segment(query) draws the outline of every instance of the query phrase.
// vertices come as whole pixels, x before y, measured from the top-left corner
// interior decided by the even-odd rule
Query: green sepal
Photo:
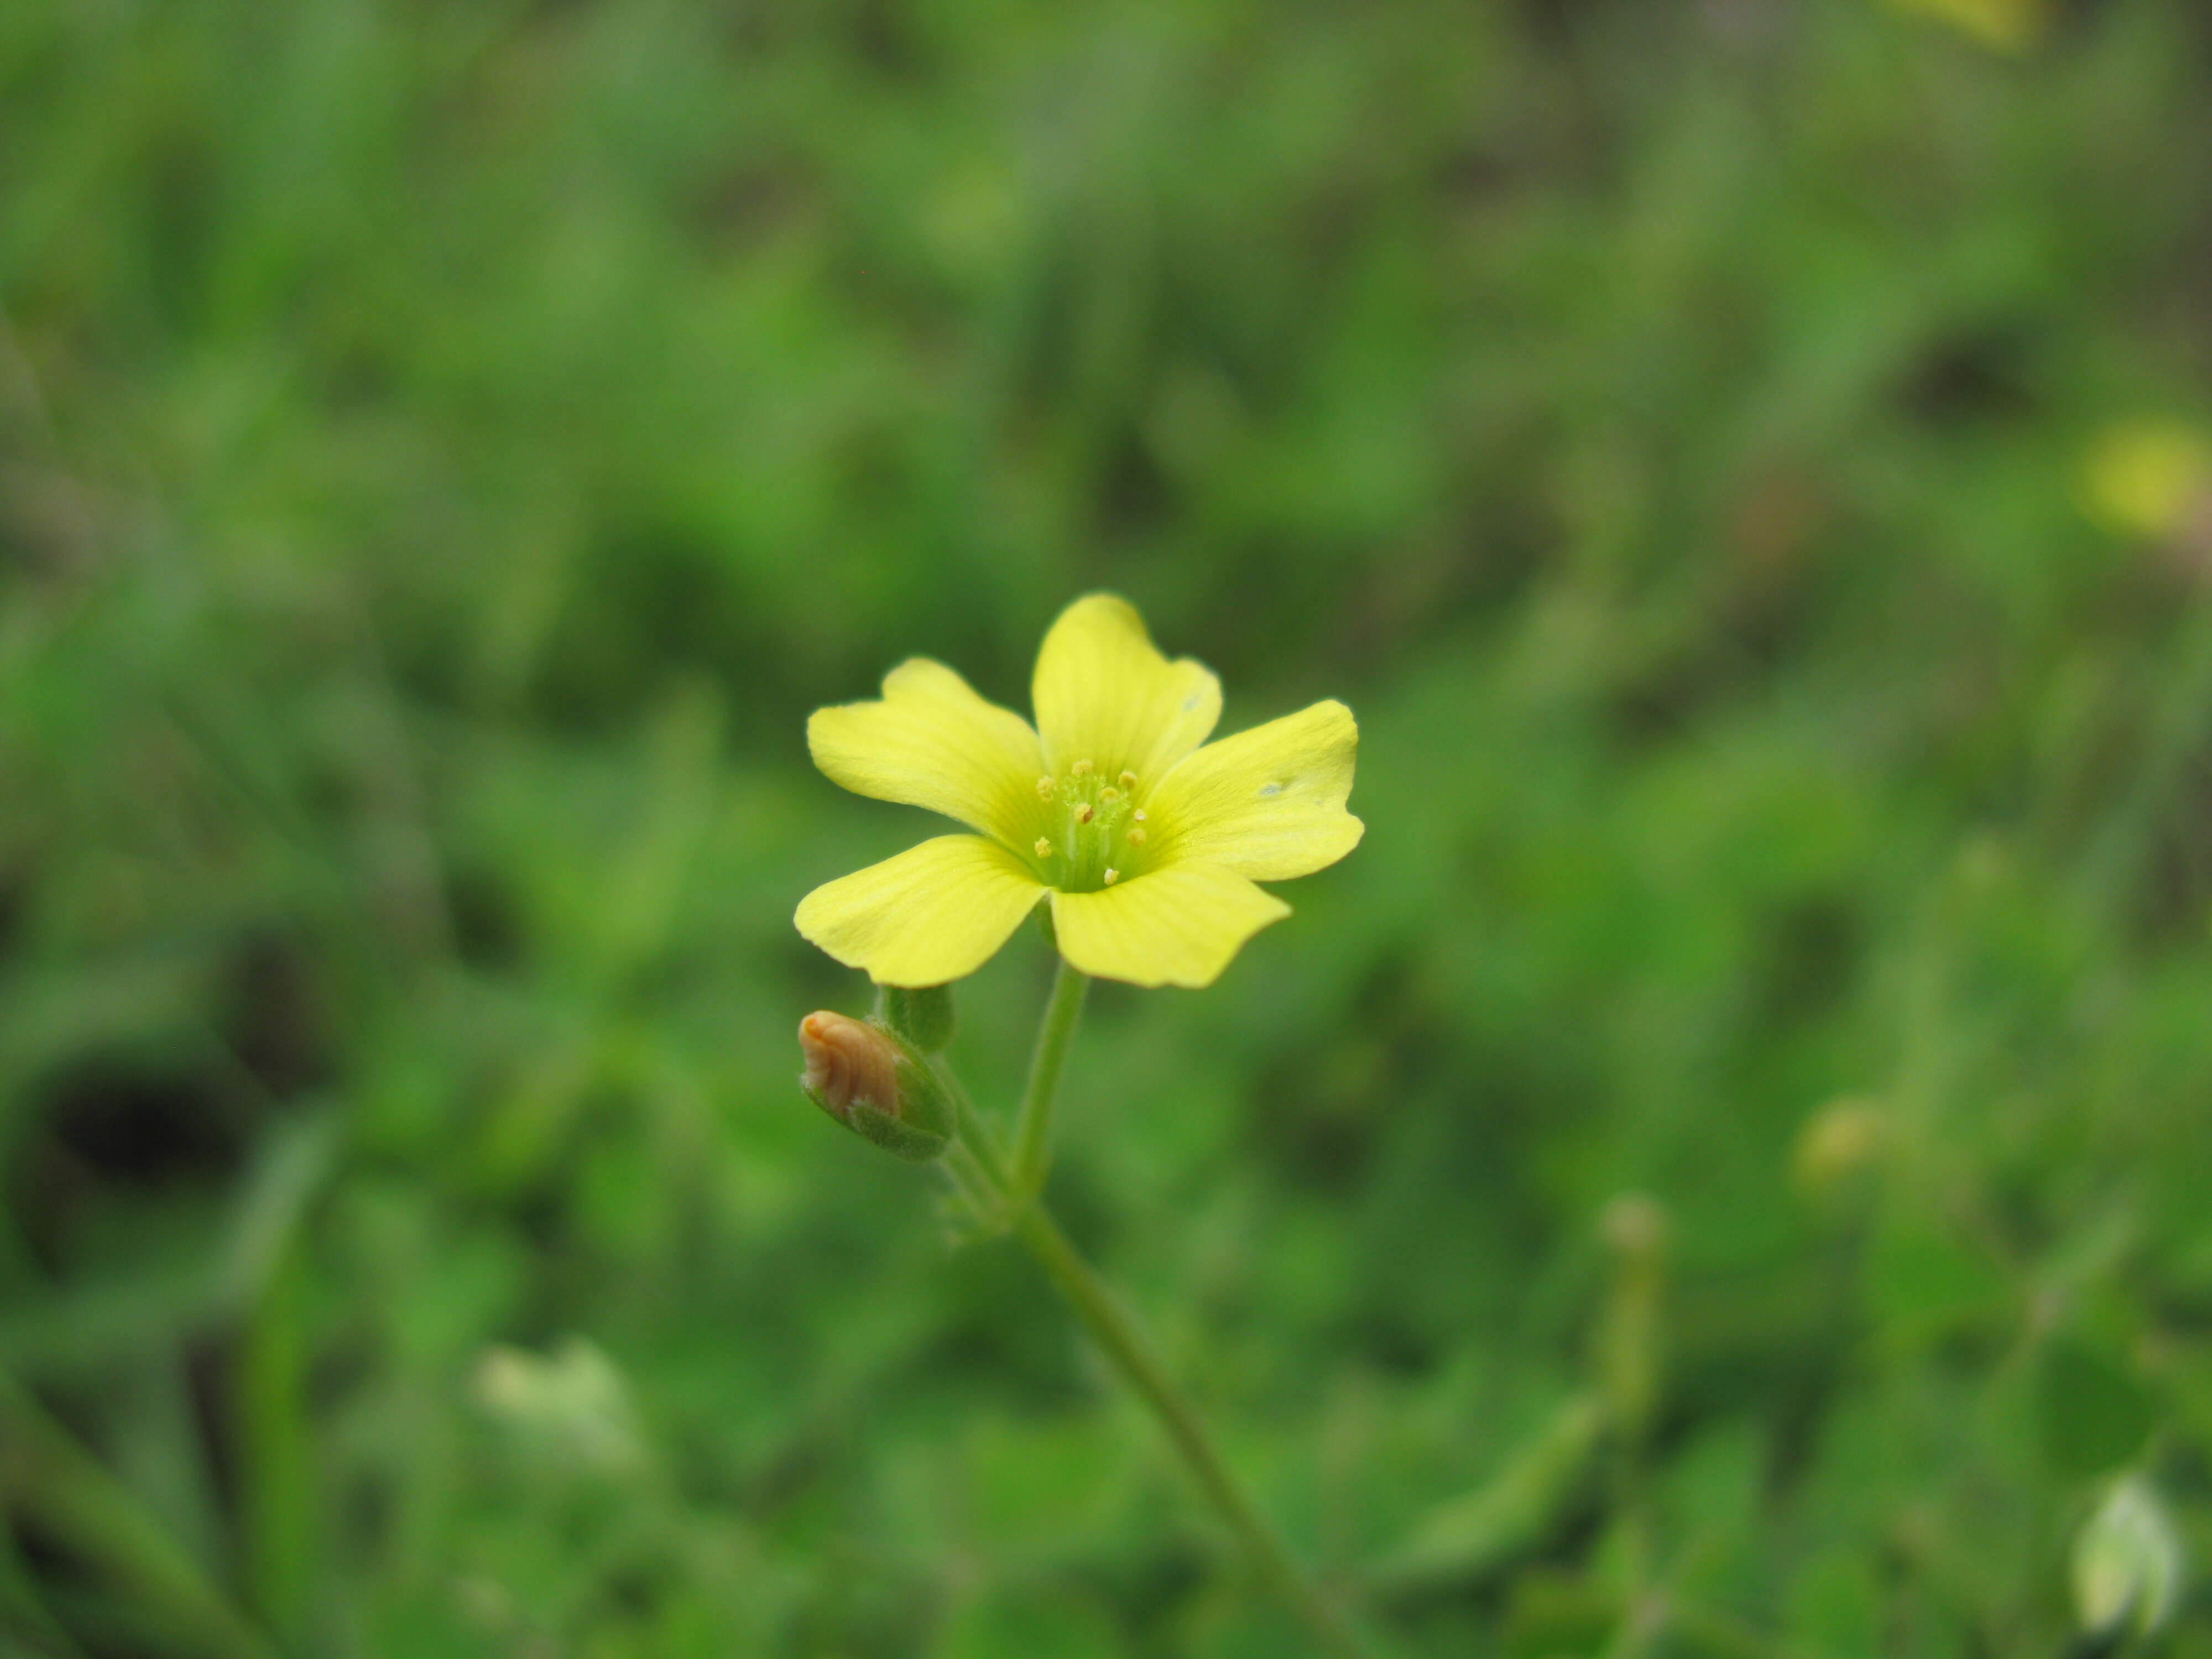
[[[925,1060],[909,1052],[900,1059],[897,1068],[901,1109],[896,1116],[865,1102],[854,1102],[846,1120],[849,1127],[873,1144],[908,1162],[928,1163],[940,1157],[951,1139],[955,1121],[941,1086]]]
[[[856,1104],[844,1121],[852,1130],[877,1146],[905,1161],[918,1164],[933,1162],[941,1156],[948,1143],[946,1137],[934,1134],[865,1104]]]
[[[939,1053],[947,1046],[955,1032],[957,1017],[950,985],[919,988],[882,987],[877,1021],[901,1038],[908,1046],[925,1054]]]

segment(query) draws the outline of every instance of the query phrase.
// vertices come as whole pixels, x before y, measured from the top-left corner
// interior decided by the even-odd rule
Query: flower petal
[[[1281,880],[1311,873],[1340,859],[1361,840],[1364,824],[1344,808],[1353,781],[1358,731],[1346,706],[1329,699],[1198,750],[1162,778],[1149,799],[1151,818],[1159,828],[1156,866],[1186,860],[1224,868],[1256,880]]]
[[[1018,847],[1036,837],[1039,804],[1035,790],[1043,766],[1036,734],[1019,715],[981,699],[956,672],[932,659],[915,658],[899,665],[884,678],[883,700],[821,708],[808,721],[808,742],[815,763],[832,781],[858,794],[927,807]]]
[[[1052,905],[1060,951],[1068,962],[1085,973],[1150,988],[1167,984],[1201,988],[1217,978],[1245,941],[1262,927],[1290,914],[1290,907],[1242,877],[1217,867],[1181,863],[1092,893],[1054,892]]]
[[[1090,759],[1101,775],[1112,778],[1126,769],[1148,785],[1204,741],[1220,716],[1220,684],[1209,669],[1188,658],[1169,661],[1153,647],[1139,615],[1127,601],[1111,594],[1092,594],[1073,602],[1052,625],[1041,648],[1033,681],[1033,702],[1049,771],[1059,773],[1078,759]]]
[[[799,933],[842,963],[866,970],[877,983],[906,987],[934,986],[966,976],[992,957],[1034,906],[1044,889],[1030,871],[1001,846],[977,836],[953,835],[931,839],[898,855],[816,889],[802,901],[793,919]]]

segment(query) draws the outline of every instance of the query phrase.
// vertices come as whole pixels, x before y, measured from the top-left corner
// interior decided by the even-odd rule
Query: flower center
[[[1101,774],[1091,761],[1079,758],[1059,776],[1040,776],[1036,787],[1044,808],[1044,832],[1030,849],[1041,876],[1051,886],[1066,892],[1097,891],[1149,868],[1147,844],[1152,834],[1138,777],[1128,770],[1110,777]]]

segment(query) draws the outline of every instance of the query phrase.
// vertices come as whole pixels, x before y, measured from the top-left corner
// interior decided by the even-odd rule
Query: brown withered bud
[[[941,1154],[951,1133],[951,1113],[935,1079],[920,1059],[880,1026],[830,1011],[817,1011],[801,1021],[799,1035],[805,1068],[800,1080],[803,1091],[830,1116],[878,1146],[910,1161],[926,1162]]]
[[[867,1023],[832,1011],[817,1011],[802,1019],[799,1034],[805,1067],[801,1087],[822,1109],[841,1121],[849,1123],[852,1107],[857,1103],[896,1115],[898,1093],[896,1071],[899,1053],[893,1041]]]

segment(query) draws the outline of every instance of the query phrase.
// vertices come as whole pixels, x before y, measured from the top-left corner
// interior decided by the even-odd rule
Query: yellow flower
[[[925,658],[903,662],[884,678],[883,700],[818,709],[807,728],[813,760],[830,780],[860,794],[930,808],[981,833],[943,836],[810,893],[794,917],[805,938],[880,983],[909,988],[949,982],[975,971],[1048,895],[1060,953],[1081,972],[1146,986],[1211,984],[1249,937],[1290,908],[1254,884],[1306,875],[1336,861],[1357,845],[1364,826],[1344,808],[1352,782],[1358,729],[1348,708],[1331,700],[1207,745],[1222,701],[1216,676],[1189,658],[1170,662],[1154,647],[1135,609],[1117,597],[1097,593],[1075,601],[1054,622],[1041,648],[1031,688],[1037,727],[981,698],[952,670]]]

